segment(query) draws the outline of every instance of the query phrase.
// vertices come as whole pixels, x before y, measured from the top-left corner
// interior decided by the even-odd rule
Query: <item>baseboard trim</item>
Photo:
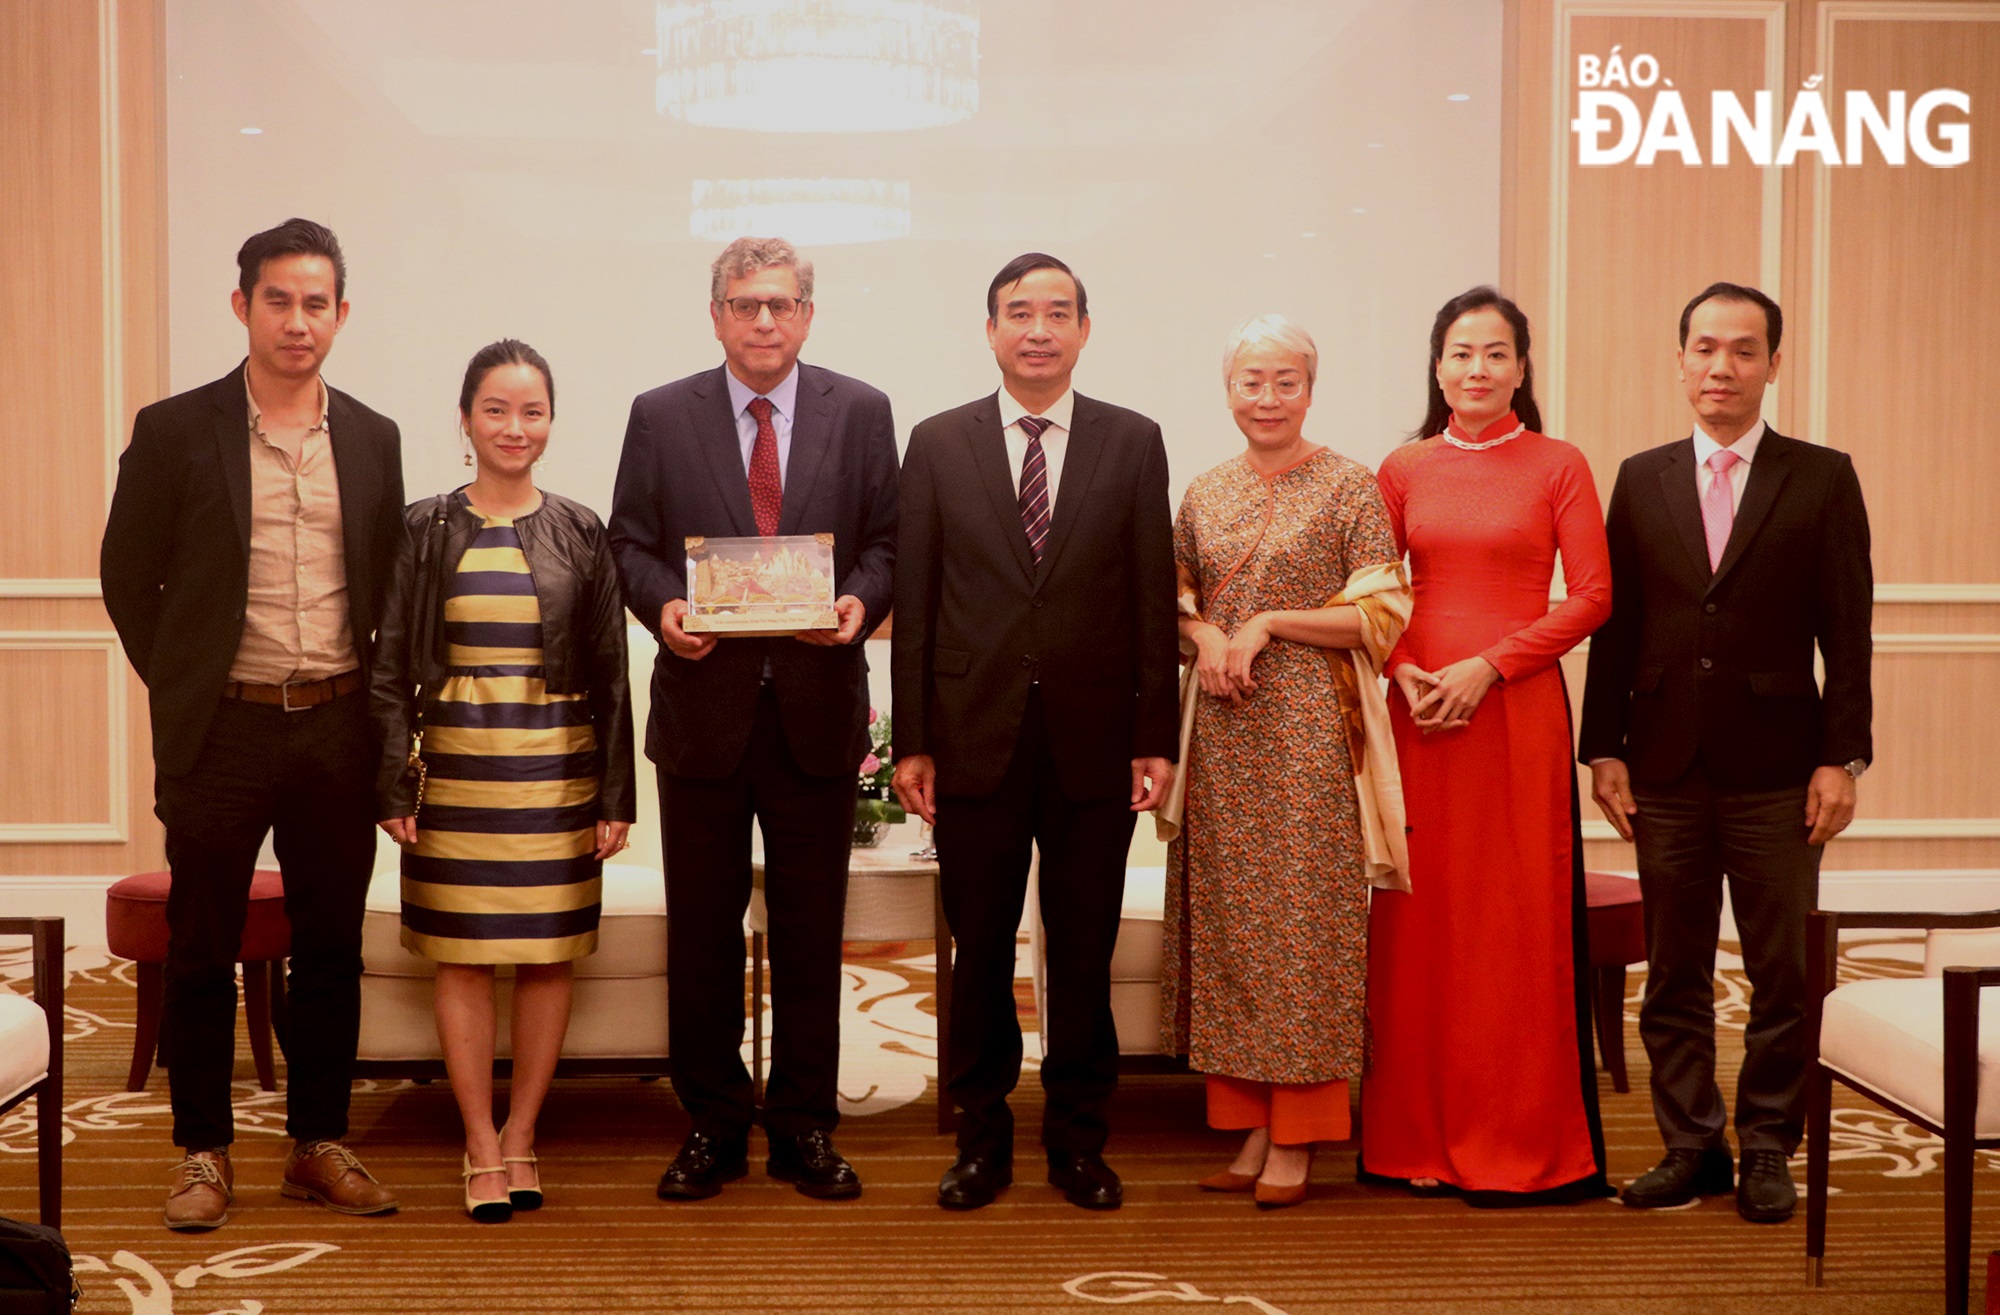
[[[1902,912],[1968,912],[2000,908],[2000,869],[1852,869],[1821,872],[1819,908],[1841,911]],[[1720,935],[1732,941],[1738,937],[1726,888]],[[1610,869],[1618,875],[1636,876],[1635,871]]]
[[[59,916],[65,918],[64,939],[69,946],[102,946],[106,943],[105,904],[108,889],[126,874],[108,875],[0,876],[0,906],[19,916]]]

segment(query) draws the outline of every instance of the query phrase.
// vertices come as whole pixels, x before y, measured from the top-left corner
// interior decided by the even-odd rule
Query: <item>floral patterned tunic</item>
[[[1265,1082],[1304,1084],[1359,1077],[1363,1065],[1368,887],[1350,752],[1328,664],[1346,653],[1274,639],[1252,667],[1258,688],[1238,705],[1201,695],[1188,758],[1185,821],[1168,852],[1162,1040],[1200,1071]],[[1374,475],[1356,461],[1324,449],[1267,481],[1240,456],[1197,477],[1183,499],[1176,525],[1176,562],[1195,583],[1202,615],[1230,634],[1258,611],[1323,608],[1358,569],[1397,559]]]

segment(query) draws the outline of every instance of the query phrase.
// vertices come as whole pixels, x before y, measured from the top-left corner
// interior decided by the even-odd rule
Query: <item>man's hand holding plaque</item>
[[[842,595],[834,601],[834,610],[839,622],[837,629],[802,630],[795,636],[799,641],[818,646],[838,646],[853,643],[866,625],[866,609],[861,600],[853,595]]]
[[[660,632],[662,640],[675,655],[690,660],[699,660],[712,651],[716,643],[715,635],[700,636],[687,634],[682,624],[690,608],[686,599],[669,599],[662,609]]]

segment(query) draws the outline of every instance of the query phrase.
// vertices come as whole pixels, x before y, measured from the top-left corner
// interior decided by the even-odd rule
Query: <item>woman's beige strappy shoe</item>
[[[474,1198],[471,1183],[475,1176],[491,1173],[506,1174],[504,1164],[486,1167],[473,1167],[468,1156],[462,1156],[462,1176],[464,1180],[464,1209],[469,1217],[479,1223],[501,1223],[510,1220],[513,1208],[509,1195],[487,1198]]]
[[[510,1183],[509,1199],[512,1209],[522,1211],[531,1211],[541,1208],[544,1200],[537,1167],[535,1186],[527,1188],[513,1188]],[[524,1163],[534,1166],[538,1165],[537,1157],[532,1152],[523,1156],[502,1156],[503,1166],[518,1163]]]

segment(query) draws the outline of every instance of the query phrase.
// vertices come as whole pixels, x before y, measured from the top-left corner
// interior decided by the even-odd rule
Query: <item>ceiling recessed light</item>
[[[1306,231],[1301,233],[1301,237],[1307,239],[1317,238],[1317,233],[1314,231]]]
[[[262,135],[264,131],[261,127],[245,127],[240,130],[241,135],[250,136]]]
[[[1276,253],[1272,252],[1267,252],[1263,254],[1265,259],[1276,259]]]
[[[657,57],[658,53],[658,48],[642,48],[639,53],[644,56]]]
[[[1360,207],[1356,207],[1350,212],[1357,215],[1366,214],[1367,212],[1366,208]]]
[[[1380,142],[1371,142],[1367,144],[1367,148],[1373,150],[1379,150],[1386,149],[1385,144]]]
[[[1458,102],[1465,102],[1471,99],[1468,93],[1454,93],[1447,96],[1447,101]]]

